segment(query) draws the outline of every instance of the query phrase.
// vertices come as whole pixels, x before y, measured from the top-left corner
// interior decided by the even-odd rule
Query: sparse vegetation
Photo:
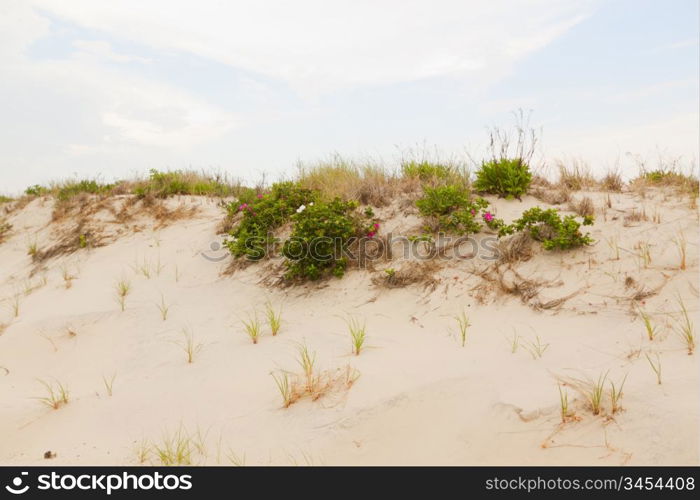
[[[114,382],[116,378],[116,373],[115,373],[110,377],[108,377],[103,375],[102,378],[107,394],[110,398],[113,394],[113,388]]]
[[[612,380],[609,381],[610,385],[610,389],[611,409],[613,415],[621,409],[621,408],[619,403],[623,395],[623,389],[627,378],[627,374],[625,376],[617,387]]]
[[[645,353],[645,356],[652,369],[656,375],[657,379],[657,384],[660,385],[662,384],[662,380],[661,361],[658,353],[655,353],[655,361],[652,360],[648,353]]]
[[[265,313],[267,318],[268,326],[270,327],[271,335],[276,336],[279,332],[281,325],[282,320],[281,317],[281,310],[276,310],[269,300],[265,305]]]
[[[582,234],[580,230],[581,224],[571,215],[562,218],[555,209],[543,209],[539,207],[534,207],[523,212],[521,217],[508,226],[502,226],[499,230],[500,235],[510,234],[521,231],[527,231],[534,240],[539,241],[546,250],[564,250],[592,244],[593,240],[588,233]],[[594,219],[588,216],[583,218],[582,225],[592,225]]]
[[[248,319],[241,320],[244,327],[245,332],[254,344],[257,344],[261,336],[262,332],[262,327],[260,321],[258,317],[257,310],[253,314],[248,316]]]
[[[470,325],[468,318],[465,311],[461,311],[459,315],[455,317],[455,319],[458,325],[459,333],[460,338],[462,347],[466,345],[468,329]]]
[[[673,241],[678,251],[679,257],[679,270],[685,270],[686,268],[687,241],[683,232],[681,231],[674,237]]]
[[[542,358],[545,352],[549,346],[549,344],[543,344],[539,336],[536,336],[535,341],[530,341],[526,342],[523,346],[531,355],[533,359],[537,359]]]
[[[182,330],[183,340],[176,344],[184,351],[186,355],[186,359],[188,364],[192,364],[195,359],[195,355],[203,348],[203,344],[195,341],[194,335],[191,330],[186,328]]]
[[[647,337],[651,342],[655,339],[657,332],[657,327],[652,324],[650,316],[642,310],[640,308],[639,314],[644,324],[647,335]]]
[[[560,401],[560,414],[562,423],[566,423],[571,415],[569,407],[568,394],[564,389],[563,391],[560,383],[558,386]]]
[[[589,386],[587,394],[593,415],[597,415],[601,414],[604,392],[604,388],[607,377],[607,373],[599,375],[597,382],[589,382]]]
[[[166,322],[168,314],[170,307],[170,306],[166,304],[165,299],[163,294],[161,292],[161,298],[160,303],[157,303],[156,305],[160,313],[162,320]]]
[[[43,404],[55,410],[59,409],[62,406],[69,403],[69,393],[66,387],[56,379],[53,383],[42,380],[37,380],[44,388],[46,392],[45,396],[35,398]]]
[[[695,344],[694,326],[688,313],[686,306],[680,294],[676,296],[681,312],[681,318],[678,322],[677,331],[679,335],[685,344],[689,355],[694,354]]]
[[[347,320],[347,324],[349,332],[351,337],[352,349],[353,354],[359,355],[363,347],[366,337],[366,326],[364,322],[360,322],[357,318],[352,317]]]
[[[117,298],[119,304],[122,312],[124,312],[126,307],[126,298],[129,294],[131,290],[131,285],[129,281],[125,279],[122,279],[117,282],[116,286]]]
[[[290,374],[283,372],[279,374],[272,373],[271,374],[277,386],[283,401],[283,408],[287,408],[293,404],[299,397],[299,394],[295,391],[293,382],[290,379]]]

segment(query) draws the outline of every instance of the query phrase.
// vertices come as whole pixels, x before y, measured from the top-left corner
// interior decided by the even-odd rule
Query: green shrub
[[[495,194],[508,199],[519,198],[526,193],[532,179],[528,165],[518,158],[514,159],[506,159],[494,160],[483,163],[480,169],[476,173],[476,180],[473,187],[478,191]]]
[[[521,217],[508,226],[504,225],[499,228],[499,235],[513,234],[514,232],[527,231],[534,240],[539,241],[546,250],[563,250],[592,244],[593,240],[588,233],[582,234],[580,230],[581,223],[577,221],[575,216],[571,215],[566,216],[562,219],[558,212],[554,209],[543,210],[540,206],[524,211]],[[592,225],[594,221],[593,216],[584,216],[582,225]]]
[[[418,162],[416,161],[410,161],[402,163],[401,168],[402,172],[405,177],[413,177],[418,178],[422,181],[437,180],[446,180],[455,176],[456,172],[455,168],[453,166],[425,161]]]
[[[224,242],[234,257],[246,257],[252,260],[258,260],[266,256],[268,248],[275,246],[277,242],[272,233],[276,229],[289,221],[292,215],[303,205],[311,204],[319,197],[318,192],[304,188],[293,182],[283,182],[274,184],[268,193],[256,192],[252,190],[245,190],[237,202],[229,204],[227,208],[230,217],[241,212],[243,217],[239,224],[230,232],[231,238]]]
[[[307,279],[316,280],[330,273],[337,277],[344,276],[348,261],[343,254],[353,237],[362,235],[362,219],[354,213],[358,203],[352,201],[346,202],[337,198],[329,202],[318,201],[292,216],[294,227],[290,239],[286,241],[283,247],[283,254],[286,258],[287,271],[285,275],[287,279]]]
[[[424,197],[415,202],[422,216],[435,218],[439,230],[464,234],[476,233],[482,228],[477,215],[488,207],[488,202],[482,198],[471,200],[466,189],[455,185],[448,185],[431,188],[427,186],[424,191]]]
[[[15,200],[12,198],[4,195],[0,195],[0,203],[7,203]]]

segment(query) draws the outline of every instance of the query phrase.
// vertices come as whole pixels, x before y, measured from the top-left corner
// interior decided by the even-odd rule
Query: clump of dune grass
[[[679,270],[685,270],[686,268],[687,241],[683,232],[679,232],[673,240],[672,240],[678,251],[679,257]]]
[[[585,196],[578,200],[571,202],[569,206],[569,210],[574,211],[578,215],[582,217],[593,216],[595,215],[595,209],[594,204],[591,198],[587,196]]]
[[[306,391],[312,395],[316,392],[317,378],[315,371],[316,352],[310,352],[306,344],[300,344],[298,347],[298,351],[299,359],[297,360],[302,369],[306,383]]]
[[[3,243],[9,234],[13,226],[9,223],[2,219],[0,219],[0,243]]]
[[[611,169],[606,172],[600,183],[602,189],[613,192],[621,192],[623,188],[624,184],[620,173],[618,169]]]
[[[637,245],[639,252],[637,255],[640,261],[640,265],[641,263],[645,269],[651,265],[652,261],[650,245],[647,241],[640,241]]]
[[[156,305],[160,313],[162,320],[166,322],[168,314],[170,307],[170,306],[166,304],[165,299],[163,294],[161,292],[161,298],[160,303],[157,303]]]
[[[152,450],[156,458],[158,465],[167,466],[183,466],[192,465],[193,461],[194,446],[192,438],[182,426],[175,433],[171,434],[165,432],[160,442],[152,443]]]
[[[680,294],[676,296],[681,312],[681,318],[678,322],[676,330],[678,334],[684,342],[688,351],[688,355],[694,354],[695,344],[694,326],[690,318],[684,302]]]
[[[454,318],[457,323],[462,347],[466,345],[468,329],[471,325],[469,321],[465,311],[461,311],[459,315]]]
[[[104,375],[102,377],[103,382],[108,396],[111,397],[113,394],[113,388],[114,382],[116,378],[116,373],[115,373],[110,377],[108,377]]]
[[[120,306],[122,312],[125,311],[126,303],[126,298],[129,294],[131,290],[131,285],[129,281],[125,279],[121,279],[116,283],[117,300]]]
[[[627,374],[625,376],[617,387],[612,380],[609,381],[610,385],[610,389],[611,409],[613,415],[621,409],[621,408],[619,403],[623,395],[623,389],[627,378]]]
[[[518,334],[514,331],[512,337],[508,339],[510,347],[511,353],[514,354],[517,352],[518,347],[520,347],[520,338]]]
[[[560,383],[558,386],[560,401],[560,414],[562,423],[566,423],[570,417],[571,413],[569,407],[568,394],[564,389],[563,391]]]
[[[370,161],[358,162],[345,159],[337,154],[329,159],[315,164],[299,164],[297,179],[299,187],[319,191],[324,198],[332,199],[337,197],[347,201],[356,200],[365,205],[382,206],[386,205],[393,197],[398,185],[397,179],[391,175],[380,165]]]
[[[587,393],[588,400],[593,414],[598,415],[601,413],[603,401],[605,382],[607,378],[607,371],[605,374],[601,374],[596,382],[589,382],[589,386]]]
[[[256,311],[246,319],[241,320],[245,332],[254,344],[257,344],[262,334],[262,326]]]
[[[188,365],[194,363],[195,355],[203,348],[203,344],[195,341],[194,335],[191,330],[185,328],[182,330],[183,340],[176,344],[185,352]]]
[[[572,191],[577,191],[595,187],[597,183],[591,172],[590,167],[582,161],[572,160],[570,167],[560,162],[558,166],[559,174],[558,184]]]
[[[619,243],[617,237],[609,237],[611,238],[606,238],[606,242],[615,255],[614,260],[620,260],[620,250]]]
[[[139,464],[145,464],[148,460],[151,453],[151,445],[149,441],[144,438],[137,443],[135,447],[135,453]]]
[[[644,324],[648,339],[652,341],[655,339],[657,332],[656,326],[652,324],[650,316],[642,310],[640,308],[639,314]]]
[[[657,384],[660,385],[662,384],[662,370],[661,361],[658,353],[655,353],[655,363],[651,358],[648,353],[645,353],[645,356],[655,374],[657,378]]]
[[[36,238],[32,239],[34,240],[29,240],[27,244],[27,255],[28,255],[33,258],[33,259],[37,257],[38,253],[38,244]]]
[[[297,401],[300,396],[295,386],[296,385],[288,373],[283,372],[279,374],[274,373],[270,373],[276,384],[283,402],[283,408],[289,408],[293,403]]]
[[[146,197],[165,198],[177,195],[190,195],[220,197],[237,196],[243,188],[240,182],[228,178],[225,174],[200,172],[183,170],[163,171],[152,169],[148,178],[149,179],[133,182],[130,191],[138,197]]]
[[[46,392],[45,396],[35,398],[43,404],[55,410],[59,409],[63,405],[68,404],[69,400],[69,393],[66,387],[62,383],[57,380],[53,383],[42,380],[37,380],[44,388]]]
[[[539,336],[536,336],[535,341],[527,341],[523,346],[531,355],[533,359],[537,359],[542,358],[545,352],[549,346],[549,344],[543,344]]]
[[[272,303],[268,301],[265,305],[265,312],[268,324],[272,336],[276,336],[280,331],[282,319],[281,318],[281,310],[277,310],[273,307]]]
[[[347,320],[347,324],[349,332],[351,337],[352,351],[354,355],[359,355],[363,347],[366,337],[366,324],[358,319],[356,318],[352,317]]]

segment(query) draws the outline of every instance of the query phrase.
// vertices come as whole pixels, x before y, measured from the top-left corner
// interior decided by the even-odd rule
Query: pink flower
[[[248,207],[247,203],[242,203],[244,204],[240,205],[238,210],[241,211],[247,209]]]
[[[373,238],[374,237],[376,233],[373,231],[372,231],[367,234],[367,235],[369,238]]]
[[[473,208],[472,210],[471,208],[470,213],[472,216],[476,215],[476,212]]]
[[[259,194],[261,193],[257,194],[257,198],[259,199],[262,199],[263,198],[263,194]]]
[[[493,216],[490,212],[485,212],[487,213],[484,213],[483,217],[486,222],[490,222],[492,221],[494,217]]]
[[[378,223],[374,223],[373,226],[375,230],[379,228],[380,227]]]

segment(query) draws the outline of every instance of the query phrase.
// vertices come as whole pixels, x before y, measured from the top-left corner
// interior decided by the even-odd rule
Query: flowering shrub
[[[514,159],[506,159],[494,160],[483,163],[480,169],[476,173],[476,178],[474,185],[476,191],[499,195],[508,199],[519,198],[526,193],[532,179],[528,165],[518,158]]]
[[[532,238],[541,242],[543,247],[548,250],[563,250],[592,244],[593,240],[588,233],[582,234],[580,230],[581,225],[572,214],[562,218],[555,209],[544,210],[538,206],[524,211],[521,217],[509,225],[502,225],[499,229],[500,236],[527,230]],[[592,225],[594,221],[593,216],[584,216],[582,225]]]
[[[294,227],[291,236],[284,244],[282,252],[286,259],[287,270],[285,277],[289,279],[318,279],[329,273],[337,277],[343,277],[348,261],[343,254],[353,237],[362,236],[374,237],[379,227],[378,223],[363,227],[362,218],[354,213],[358,203],[352,201],[346,202],[336,198],[330,202],[318,201],[305,207],[292,216]]]
[[[281,182],[273,185],[269,192],[256,192],[250,190],[239,198],[237,202],[229,204],[227,208],[230,216],[242,212],[243,217],[239,224],[230,232],[231,238],[227,239],[225,243],[235,258],[245,256],[253,260],[257,260],[265,256],[267,248],[276,244],[272,231],[287,222],[299,207],[311,204],[318,198],[318,192],[303,188],[292,182]]]
[[[477,233],[482,227],[477,215],[488,207],[488,202],[482,198],[471,200],[468,193],[464,188],[454,185],[449,185],[432,188],[426,186],[424,197],[415,202],[421,214],[425,217],[432,217],[437,221],[438,229],[459,234]],[[493,216],[488,211],[489,219],[484,216],[484,221],[488,224],[493,223]]]

